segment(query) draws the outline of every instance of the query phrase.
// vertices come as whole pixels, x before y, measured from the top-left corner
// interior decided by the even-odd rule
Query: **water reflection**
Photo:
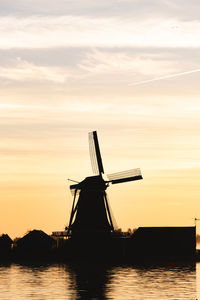
[[[107,294],[106,288],[108,284],[109,286],[110,280],[109,269],[110,267],[103,264],[96,264],[89,262],[84,262],[86,263],[75,264],[69,265],[71,266],[66,266],[66,271],[70,272],[71,276],[70,278],[73,283],[73,288],[75,285],[75,288],[77,292],[77,299],[106,299],[106,292]]]
[[[195,281],[196,277],[195,270],[195,265],[165,265],[163,266],[147,266],[123,267],[119,267],[114,269],[111,273],[112,279],[107,294],[108,299],[123,299],[124,294],[127,299],[196,299],[196,288]],[[116,296],[116,298],[112,298],[112,294]]]
[[[14,264],[0,265],[0,299],[9,300],[47,300],[56,299],[60,300],[67,299],[132,299],[136,300],[145,299],[182,299],[200,299],[198,288],[200,284],[200,264],[191,264],[159,265],[144,266],[128,265],[113,265],[98,263],[84,262],[86,263],[66,264]]]

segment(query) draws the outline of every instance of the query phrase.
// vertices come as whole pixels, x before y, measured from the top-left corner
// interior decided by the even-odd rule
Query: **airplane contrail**
[[[155,78],[148,80],[141,81],[133,83],[130,83],[129,86],[133,86],[140,85],[156,81],[167,79],[173,78],[185,75],[194,73],[199,72],[200,72],[200,69],[197,69],[189,71],[173,74],[164,76]]]

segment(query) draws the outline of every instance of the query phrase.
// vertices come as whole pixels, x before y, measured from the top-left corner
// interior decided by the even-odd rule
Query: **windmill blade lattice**
[[[90,155],[92,167],[94,173],[99,175],[102,173],[104,173],[104,169],[103,167],[101,155],[98,141],[97,132],[95,131],[89,133],[89,145]]]
[[[125,182],[131,181],[138,180],[142,179],[141,170],[138,168],[134,169],[133,169],[125,171],[115,173],[107,175],[108,178],[110,183],[115,184]]]

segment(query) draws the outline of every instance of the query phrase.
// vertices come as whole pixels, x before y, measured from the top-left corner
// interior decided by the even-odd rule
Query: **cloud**
[[[104,0],[100,1],[96,0],[80,0],[76,1],[70,0],[60,0],[56,2],[45,0],[35,0],[34,2],[31,0],[1,0],[0,5],[0,14],[5,16],[6,15],[31,16],[36,15],[48,16],[49,15],[62,15],[83,16],[99,18],[106,17],[114,17],[119,16],[125,18],[131,18],[137,20],[142,19],[146,19],[150,17],[154,17],[167,18],[165,17],[176,18],[182,20],[199,20],[199,2],[196,0],[190,0],[182,4],[182,0],[112,0],[108,1]]]
[[[98,82],[105,85],[109,85],[114,82],[122,84],[124,86],[132,85],[134,86],[165,79],[169,79],[199,72],[199,69],[184,71],[192,63],[184,58],[184,62],[179,56],[179,63],[176,54],[166,53],[154,53],[150,51],[139,53],[134,51],[132,52],[125,49],[116,51],[105,49],[84,50],[78,59],[69,65],[66,63],[62,65],[58,61],[58,66],[56,66],[56,52],[55,52],[53,65],[51,62],[43,64],[40,60],[36,63],[31,62],[18,57],[15,59],[6,58],[4,55],[4,62],[0,67],[0,78],[5,81],[28,82],[50,82],[60,84],[69,84],[78,85],[79,83],[94,84]],[[73,52],[74,51],[68,52],[68,59],[74,61]],[[131,83],[129,82],[135,78],[135,82]]]
[[[102,51],[95,49],[93,51],[89,51],[78,65],[80,69],[82,69],[87,72],[95,74],[108,74],[112,73],[116,78],[118,74],[124,75],[120,78],[124,81],[128,79],[131,75],[136,74],[144,75],[161,74],[163,73],[166,74],[176,69],[176,66],[169,60],[163,58],[160,54],[156,55],[151,55],[150,53],[142,54],[128,53],[125,51],[111,52],[113,51]]]
[[[0,78],[5,80],[20,81],[24,82],[25,81],[47,81],[59,83],[63,83],[66,79],[66,73],[65,73],[61,70],[60,69],[55,67],[37,66],[29,62],[21,60],[19,57],[15,62],[15,65],[7,67],[0,67]]]
[[[85,82],[92,84],[98,81],[108,85],[113,81],[127,85],[131,78],[145,76],[157,76],[171,73],[177,71],[176,65],[169,60],[152,56],[151,54],[141,55],[122,52],[102,51],[95,49],[91,51],[87,51],[79,58],[80,60],[73,65],[69,66],[65,65],[61,66],[42,64],[36,64],[30,61],[26,61],[19,57],[12,59],[8,58],[6,63],[2,64],[0,67],[0,77],[3,81],[2,82],[14,81],[19,82],[48,82],[60,84],[64,84],[68,83],[78,85],[78,83]]]
[[[127,47],[200,47],[200,42],[199,37],[200,25],[200,21],[193,21],[189,22],[183,21],[178,21],[175,19],[150,19],[144,20],[124,19],[119,17],[105,18],[96,18],[77,16],[36,16],[28,18],[0,17],[0,32],[1,36],[0,45],[0,49],[24,48],[29,49],[33,48],[37,49],[41,48],[70,47],[120,47],[122,46]]]

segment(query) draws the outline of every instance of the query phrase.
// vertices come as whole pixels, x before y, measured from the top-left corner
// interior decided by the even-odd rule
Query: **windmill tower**
[[[140,169],[134,169],[127,171],[112,174],[107,176],[109,180],[104,180],[102,174],[104,174],[104,170],[96,131],[92,131],[94,132],[89,133],[89,145],[92,168],[95,175],[93,176],[87,177],[82,181],[76,184],[70,185],[70,188],[74,196],[70,218],[68,230],[68,234],[73,236],[77,235],[94,234],[102,234],[100,235],[108,234],[114,230],[113,221],[111,215],[107,197],[106,190],[109,186],[109,184],[116,184],[131,181],[142,179],[141,173]]]

